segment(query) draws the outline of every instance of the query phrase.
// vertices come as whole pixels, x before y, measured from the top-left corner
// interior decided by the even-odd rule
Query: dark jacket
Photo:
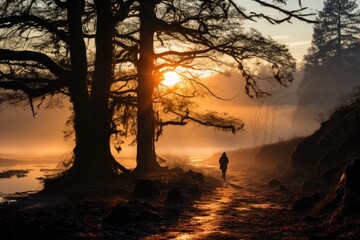
[[[228,160],[228,156],[227,158],[226,154],[224,154],[220,157],[219,162],[220,166],[221,167],[219,168],[224,170],[228,168],[227,167],[229,161]]]

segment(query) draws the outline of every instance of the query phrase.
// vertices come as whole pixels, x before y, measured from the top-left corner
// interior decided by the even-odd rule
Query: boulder
[[[157,189],[152,181],[148,179],[139,179],[136,183],[131,197],[134,198],[151,198],[159,196],[160,194],[159,190]]]
[[[166,202],[171,203],[182,203],[184,202],[183,199],[182,195],[178,188],[174,187],[175,188],[170,189],[167,196]]]
[[[281,184],[281,182],[277,179],[273,179],[269,181],[268,185],[272,188],[278,188]]]

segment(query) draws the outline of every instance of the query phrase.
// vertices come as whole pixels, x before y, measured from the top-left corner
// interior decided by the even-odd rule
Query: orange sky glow
[[[171,127],[165,128],[163,136],[156,145],[158,153],[163,154],[206,155],[226,150],[252,146],[275,141],[309,133],[317,127],[317,122],[300,132],[292,126],[291,115],[296,103],[296,88],[300,78],[295,79],[295,83],[287,89],[277,87],[273,88],[273,97],[257,100],[252,100],[245,96],[243,88],[243,81],[238,81],[240,77],[239,73],[234,73],[230,78],[219,81],[215,79],[209,80],[211,88],[221,96],[236,97],[228,101],[221,101],[213,99],[199,99],[198,103],[203,110],[209,109],[228,113],[245,121],[245,128],[235,135],[190,124],[184,127]],[[37,116],[33,118],[30,109],[26,107],[8,107],[0,105],[0,156],[61,155],[71,152],[74,145],[73,140],[65,141],[63,132],[66,128],[65,123],[70,115],[69,104],[65,103],[63,108],[44,109],[41,105]],[[272,26],[261,21],[249,24],[248,27],[254,27],[264,34],[288,45],[297,62],[301,62],[303,56],[310,45],[312,33],[312,25],[298,22],[294,20],[294,25],[284,24],[280,26]],[[135,147],[124,144],[120,153],[113,151],[115,157],[135,158]],[[181,81],[181,77],[173,72],[166,72],[162,84],[172,87]],[[303,5],[319,11],[322,6],[322,1],[304,0]],[[298,1],[289,1],[289,7],[294,6]]]

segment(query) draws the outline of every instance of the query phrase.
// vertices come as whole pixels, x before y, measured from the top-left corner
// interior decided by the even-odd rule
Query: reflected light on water
[[[0,178],[0,195],[4,196],[8,194],[13,194],[21,192],[27,192],[38,191],[43,188],[43,184],[40,179],[50,174],[54,174],[56,172],[52,171],[56,168],[57,164],[47,164],[43,165],[16,165],[8,167],[0,167],[0,172],[10,170],[10,169],[17,170],[23,170],[25,169],[30,171],[25,177]],[[0,198],[0,203],[5,199]]]
[[[200,229],[191,234],[187,233],[179,236],[174,239],[180,240],[191,239],[204,239],[211,234],[215,232],[218,234],[222,232],[219,228],[219,213],[226,205],[230,203],[232,199],[232,194],[230,190],[229,192],[227,187],[222,187],[217,189],[214,195],[221,196],[214,201],[211,199],[208,201],[201,200],[201,202],[195,204],[195,207],[201,211],[201,214],[193,217],[190,221],[193,226]]]
[[[183,235],[182,235],[178,237],[174,238],[177,240],[186,240],[193,239],[193,236],[189,234],[185,234]]]
[[[243,211],[250,211],[250,208],[244,207],[237,207],[239,208],[234,208],[237,210],[242,212]]]
[[[206,169],[210,170],[219,167],[216,165],[208,164],[203,161],[208,157],[206,156],[191,156],[190,159],[189,164],[192,166],[196,167],[200,169]]]
[[[177,226],[171,227],[170,231],[165,233],[156,234],[151,236],[144,238],[148,240],[169,239],[184,240],[193,239],[208,239],[208,236],[215,234],[220,234],[224,232],[219,228],[220,226],[219,221],[221,220],[220,215],[223,208],[231,202],[233,192],[229,191],[229,187],[221,187],[216,189],[213,195],[202,198],[194,202],[195,209],[191,210],[187,213],[183,214],[193,216],[188,219],[180,220]],[[220,196],[214,198],[211,196]]]
[[[281,206],[269,203],[260,203],[258,204],[249,204],[250,206],[254,208],[267,209],[282,209],[283,207]]]
[[[258,191],[258,187],[263,185],[249,185],[246,181],[245,175],[241,175],[236,172],[230,172],[228,180],[223,186],[218,188],[210,195],[205,195],[198,200],[194,202],[194,207],[183,213],[184,218],[180,218],[178,223],[173,226],[168,226],[167,231],[149,236],[145,238],[149,240],[168,239],[186,240],[189,239],[228,239],[250,239],[253,229],[249,228],[247,220],[261,217],[264,211],[273,211],[273,209],[282,209],[285,207],[272,202],[266,201],[261,198],[257,198],[254,194]]]

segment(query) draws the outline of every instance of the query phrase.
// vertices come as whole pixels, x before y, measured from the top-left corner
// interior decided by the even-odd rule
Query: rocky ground
[[[276,180],[270,181],[264,177],[260,178],[253,174],[230,171],[225,182],[219,178],[220,172],[216,171],[203,174],[191,171],[183,172],[179,170],[151,177],[146,180],[139,180],[127,178],[121,178],[115,184],[107,186],[76,189],[54,193],[41,192],[19,200],[15,203],[0,205],[0,239],[163,239],[298,239],[355,239],[360,233],[358,225],[359,219],[355,217],[329,225],[324,213],[316,215],[316,211],[300,201],[304,193],[299,185],[283,183]],[[312,197],[310,204],[314,203],[323,196]]]
[[[20,198],[12,197],[18,201],[0,205],[0,239],[57,239],[141,239],[177,222],[184,209],[202,196],[209,194],[221,184],[214,178],[191,171],[184,172],[179,169],[170,172],[148,178],[155,188],[153,190],[146,186],[137,193],[136,187],[139,180],[128,177],[121,177],[113,183],[106,186],[91,186],[57,191],[49,193],[44,191]]]

